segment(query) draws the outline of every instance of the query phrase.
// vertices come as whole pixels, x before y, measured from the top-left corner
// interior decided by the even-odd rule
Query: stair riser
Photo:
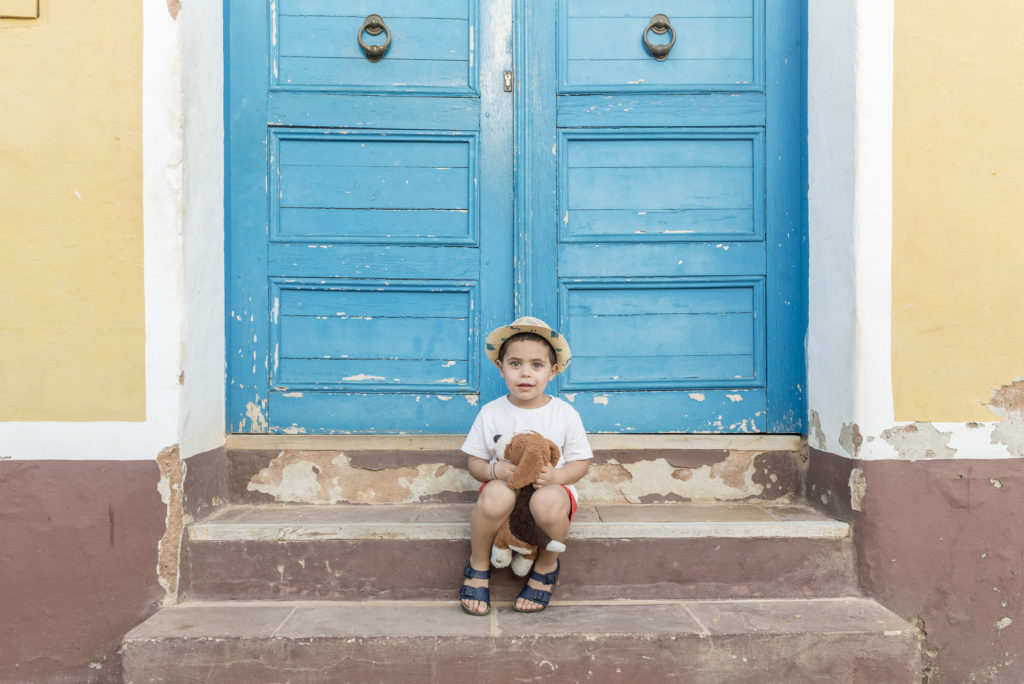
[[[921,681],[917,639],[907,635],[890,635],[807,633],[723,636],[625,634],[621,635],[546,635],[526,637],[357,637],[286,639],[159,639],[127,642],[123,657],[126,684],[149,682],[209,682],[255,684],[261,682],[423,682],[549,681],[556,682],[700,682],[704,684],[786,682],[823,682],[908,684]]]
[[[858,594],[849,539],[684,538],[680,539],[572,539],[564,560],[556,597],[560,600],[659,599],[837,596]],[[334,600],[447,600],[454,595],[470,550],[467,540],[324,540],[296,542],[232,541],[186,543],[183,553],[180,595],[187,600],[329,599]],[[524,582],[507,570],[495,572],[491,582],[492,598],[502,601],[514,597]]]
[[[383,504],[474,502],[479,484],[466,470],[466,454],[456,450],[363,450],[288,449],[282,450],[228,450],[226,457],[226,501],[238,504],[261,504],[277,502],[321,504],[334,503]],[[792,500],[801,496],[803,459],[799,450],[704,449],[671,448],[653,449],[596,449],[588,475],[578,484],[581,500],[589,504],[655,503],[689,501]]]

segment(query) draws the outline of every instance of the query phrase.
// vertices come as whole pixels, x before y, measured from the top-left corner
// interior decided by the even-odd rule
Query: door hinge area
[[[509,70],[503,71],[503,88],[504,92],[512,92],[513,88],[514,76],[513,71]]]

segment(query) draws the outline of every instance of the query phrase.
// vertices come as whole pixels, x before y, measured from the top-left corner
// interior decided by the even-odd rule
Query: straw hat
[[[554,330],[543,321],[537,318],[526,316],[517,319],[510,324],[493,330],[486,339],[485,348],[488,358],[493,362],[497,362],[499,350],[504,342],[516,334],[527,332],[536,334],[542,337],[551,344],[555,351],[559,372],[563,370],[569,365],[571,358],[571,352],[568,342],[561,334]]]

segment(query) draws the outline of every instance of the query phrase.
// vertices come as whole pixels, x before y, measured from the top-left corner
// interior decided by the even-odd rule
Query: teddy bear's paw
[[[526,576],[530,571],[534,562],[532,559],[528,559],[521,555],[517,554],[511,561],[511,570],[518,576]]]
[[[565,544],[554,540],[551,540],[545,548],[547,551],[559,553],[565,552],[566,548]]]
[[[512,561],[512,553],[510,549],[503,549],[492,546],[491,563],[495,568],[503,568],[508,566]]]

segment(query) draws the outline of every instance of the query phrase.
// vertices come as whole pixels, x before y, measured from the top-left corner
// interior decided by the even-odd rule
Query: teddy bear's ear
[[[495,450],[496,455],[498,459],[503,459],[508,460],[508,448],[514,436],[510,434],[505,434],[503,435],[497,436]]]
[[[558,446],[553,442],[549,441],[548,443],[550,452],[550,462],[552,466],[557,466],[558,462],[560,458],[560,452]]]

